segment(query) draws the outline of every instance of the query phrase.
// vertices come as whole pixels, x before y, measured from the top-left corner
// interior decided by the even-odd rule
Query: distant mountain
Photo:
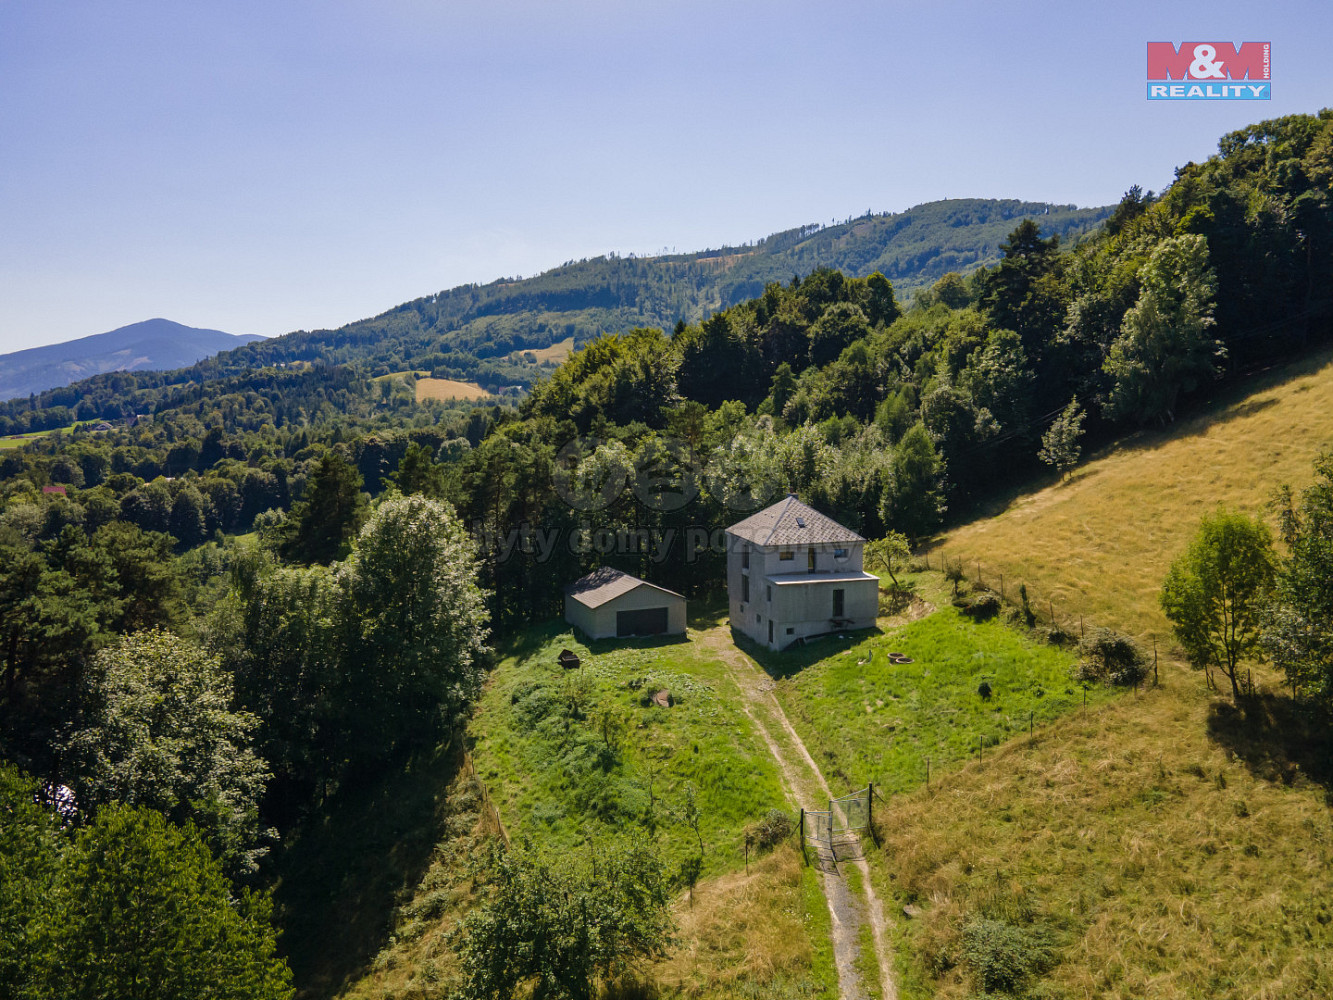
[[[0,355],[0,401],[63,386],[94,375],[117,370],[165,370],[183,368],[218,353],[264,338],[253,335],[235,335],[215,330],[194,328],[156,317],[111,331],[66,342]]]
[[[253,345],[179,374],[190,380],[236,374],[257,366],[297,362],[366,364],[382,372],[410,367],[443,368],[453,377],[472,378],[479,359],[498,358],[518,349],[541,349],[572,336],[577,346],[604,332],[621,332],[640,325],[671,329],[679,321],[696,322],[714,312],[762,294],[765,284],[807,275],[819,267],[835,268],[855,277],[879,271],[889,278],[901,302],[950,271],[965,273],[1000,260],[1000,245],[1023,218],[1037,220],[1045,236],[1058,235],[1066,246],[1099,227],[1115,206],[1087,208],[1012,200],[956,199],[925,203],[900,213],[870,214],[835,225],[808,225],[780,232],[751,243],[690,253],[643,257],[611,255],[570,262],[529,278],[504,278],[482,285],[463,285],[402,304],[382,314],[332,330],[299,331]]]
[[[572,337],[577,347],[599,335],[645,326],[670,330],[680,321],[691,323],[763,293],[766,284],[806,276],[822,266],[860,277],[879,271],[889,278],[902,303],[949,271],[968,272],[1001,259],[1000,245],[1024,218],[1038,222],[1045,236],[1058,235],[1066,246],[1099,228],[1114,206],[1088,208],[1013,200],[954,199],[923,204],[900,213],[870,214],[838,224],[801,226],[749,243],[689,253],[642,257],[611,255],[569,262],[535,276],[458,286],[399,305],[379,315],[333,329],[303,330],[253,343],[172,371],[137,376],[132,384],[144,388],[243,375],[256,369],[294,364],[355,365],[374,375],[413,368],[492,386],[528,383],[536,366],[514,366],[505,359],[515,351],[543,349]],[[122,378],[53,390],[41,399],[41,406],[74,407],[89,393],[121,392],[128,388]],[[4,377],[3,366],[14,355],[0,359],[0,400],[12,380]],[[96,370],[132,366],[122,361]],[[62,373],[59,384],[79,377]],[[151,368],[171,367],[154,359]]]

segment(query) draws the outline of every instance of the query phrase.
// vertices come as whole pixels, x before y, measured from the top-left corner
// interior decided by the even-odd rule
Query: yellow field
[[[970,578],[980,560],[984,581],[994,587],[1003,573],[1006,592],[1012,599],[1020,582],[1026,582],[1042,613],[1052,599],[1057,617],[1067,624],[1081,614],[1141,635],[1165,638],[1170,630],[1157,605],[1158,589],[1170,563],[1186,545],[1201,517],[1219,505],[1261,515],[1275,488],[1286,482],[1297,489],[1311,481],[1313,459],[1333,445],[1333,351],[1275,369],[1260,378],[1252,395],[1159,432],[1142,433],[1079,467],[1071,479],[1018,498],[996,517],[977,521],[954,530],[932,547],[933,558],[961,559]]]
[[[518,352],[520,355],[530,353],[534,355],[539,363],[548,361],[558,363],[564,361],[573,351],[574,338],[571,336],[559,342],[542,349]]]
[[[477,400],[491,398],[491,394],[475,383],[449,379],[419,378],[416,382],[416,398],[418,402],[426,400]]]

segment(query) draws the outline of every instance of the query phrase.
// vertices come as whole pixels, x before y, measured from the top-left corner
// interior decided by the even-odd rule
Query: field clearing
[[[1081,465],[1070,479],[1016,499],[998,515],[951,530],[931,550],[962,561],[970,577],[978,561],[989,584],[1003,572],[1007,594],[1013,600],[1019,582],[1026,582],[1040,611],[1050,599],[1065,627],[1082,615],[1145,637],[1167,638],[1170,628],[1157,606],[1157,593],[1169,564],[1186,545],[1203,515],[1221,506],[1261,515],[1274,490],[1285,482],[1297,490],[1311,481],[1313,460],[1333,444],[1333,352],[1325,350],[1308,359],[1276,368],[1253,382],[1257,390],[1163,431],[1142,433]]]
[[[574,349],[574,340],[573,335],[545,348],[516,352],[520,357],[529,353],[533,354],[539,363],[546,362],[553,362],[558,363],[562,362],[572,354]]]
[[[492,398],[492,395],[476,383],[448,379],[426,378],[416,379],[416,401],[433,400],[478,400]]]
[[[880,851],[872,866],[877,888],[897,908],[912,904],[923,912],[898,925],[903,998],[975,996],[976,983],[961,956],[963,927],[978,918],[1000,921],[1043,939],[1055,950],[1050,968],[1036,976],[1051,997],[1186,998],[1324,997],[1333,995],[1333,836],[1327,740],[1312,740],[1280,698],[1266,697],[1246,717],[1204,691],[1201,676],[1173,666],[1163,670],[1164,686],[1067,716],[1003,744],[995,753],[891,801],[879,816]]]
[[[1038,642],[997,620],[976,623],[947,603],[947,587],[930,593],[939,609],[924,618],[878,633],[853,633],[845,640],[831,637],[782,655],[748,650],[777,680],[775,693],[803,740],[820,761],[835,795],[848,793],[872,781],[886,794],[912,790],[925,782],[927,757],[935,775],[976,757],[981,739],[984,752],[1034,725],[1038,727],[1082,707],[1084,691],[1070,676],[1078,658],[1070,651]],[[1111,689],[1095,685],[1087,690],[1088,711],[1117,696]],[[939,577],[924,574],[906,578],[923,589]],[[906,654],[912,663],[890,663],[889,652]],[[983,681],[991,688],[988,698],[978,692]]]
[[[63,427],[17,435],[0,437],[0,451],[20,448],[35,441],[45,438],[56,433],[69,433],[85,424],[94,423],[98,421],[81,421]]]

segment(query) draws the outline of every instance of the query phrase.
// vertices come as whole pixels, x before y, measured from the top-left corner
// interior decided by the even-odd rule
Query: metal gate
[[[836,799],[830,799],[828,810],[803,810],[801,819],[804,836],[815,842],[831,845],[836,838],[868,829],[872,818],[873,785],[868,785],[865,789]]]

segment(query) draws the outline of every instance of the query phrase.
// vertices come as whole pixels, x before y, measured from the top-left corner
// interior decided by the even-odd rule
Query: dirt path
[[[896,1000],[897,994],[893,977],[883,908],[871,885],[869,868],[862,852],[854,845],[852,850],[821,853],[816,860],[821,873],[822,885],[832,921],[833,946],[841,1000],[870,1000],[874,995],[873,983],[869,992],[856,965],[861,952],[861,926],[870,923],[880,981],[878,995],[883,1000]],[[742,709],[752,722],[778,764],[791,802],[797,808],[811,809],[824,808],[833,797],[826,780],[773,693],[773,680],[734,644],[729,626],[723,624],[699,633],[699,640],[721,657],[742,694]],[[855,865],[862,890],[861,899],[850,889],[839,866]]]

